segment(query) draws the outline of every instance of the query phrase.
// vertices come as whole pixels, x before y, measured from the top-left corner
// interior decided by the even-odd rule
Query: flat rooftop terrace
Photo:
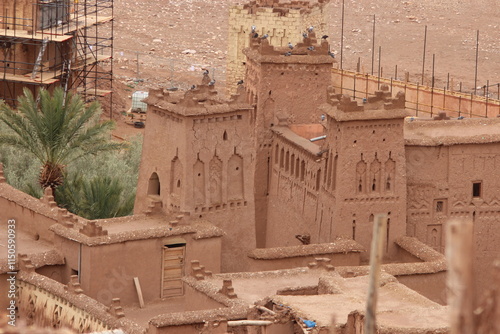
[[[441,120],[420,119],[413,117],[407,117],[405,122],[404,135],[406,145],[431,146],[447,146],[461,144],[480,144],[500,142],[500,118],[472,118]]]

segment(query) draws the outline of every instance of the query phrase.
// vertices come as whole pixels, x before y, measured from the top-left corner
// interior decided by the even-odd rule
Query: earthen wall
[[[322,114],[317,107],[327,99],[327,92],[326,88],[330,79],[331,64],[335,61],[328,55],[328,44],[324,40],[321,45],[316,41],[315,34],[311,34],[311,38],[302,38],[302,42],[297,48],[297,53],[287,57],[283,54],[289,49],[275,48],[266,41],[252,40],[252,46],[244,51],[247,57],[245,88],[248,100],[257,105],[253,125],[255,132],[255,155],[256,153],[254,184],[255,201],[257,209],[255,213],[256,229],[260,231],[257,235],[257,247],[267,246],[270,238],[274,240],[274,236],[269,237],[264,234],[269,231],[268,224],[268,198],[271,174],[272,136],[271,128],[278,125],[319,123]],[[312,194],[306,206],[313,216],[315,210],[311,204],[315,200]],[[307,48],[313,47],[313,51]]]
[[[321,158],[299,146],[279,136],[274,142],[271,163],[270,184],[268,200],[268,223],[266,247],[273,247],[299,245],[300,241],[296,239],[294,235],[309,235],[312,243],[331,242],[334,236],[331,230],[331,218],[334,207],[328,203],[332,204],[332,197],[321,198],[321,193],[324,186],[324,179],[322,175],[322,169],[324,174],[324,163]]]
[[[476,282],[479,290],[486,288],[490,281],[490,270],[493,260],[499,256],[500,248],[496,241],[500,232],[496,227],[496,222],[500,216],[500,183],[495,171],[500,168],[499,143],[475,145],[473,144],[445,146],[406,146],[408,185],[408,223],[407,234],[415,237],[439,251],[444,253],[445,239],[445,224],[449,218],[462,218],[471,219],[474,223]],[[475,188],[474,184],[480,184],[479,188]]]
[[[330,259],[329,264],[336,266],[356,266],[360,265],[360,252],[347,252],[345,253],[329,254],[313,255],[289,258],[272,259],[268,260],[254,259],[251,261],[252,271],[268,271],[286,269],[290,269],[302,267],[307,267],[310,263],[314,262],[316,258],[320,257],[324,259]]]
[[[36,199],[9,186],[6,185],[6,191],[11,191],[15,194],[20,195],[26,200],[30,201],[38,207],[42,207],[39,211],[35,207],[31,208],[13,198],[9,199],[9,197],[0,196],[0,218],[3,222],[7,222],[10,218],[16,220],[16,229],[20,230],[32,236],[35,241],[39,238],[46,240],[51,241],[53,237],[52,232],[49,231],[49,227],[57,222],[56,213],[57,207],[50,208],[45,204]]]
[[[34,12],[36,2],[33,0],[5,0],[0,3],[0,16],[6,16],[5,20],[0,23],[0,29],[13,29],[28,30],[29,27],[24,27],[20,26],[32,22],[28,21],[31,20],[35,17]]]
[[[230,108],[225,104],[207,111],[202,107],[186,107],[188,116],[168,111],[167,109],[150,106],[148,121],[148,133],[145,137],[136,199],[135,212],[143,212],[152,201],[160,201],[164,212],[180,212],[198,218],[205,218],[225,231],[227,235],[222,242],[224,271],[246,270],[245,261],[247,252],[256,246],[255,235],[253,189],[253,175],[254,163],[252,159],[253,137],[251,130],[251,113],[248,106],[244,109]],[[148,184],[155,175],[159,181],[159,194],[152,194]],[[226,108],[227,112],[221,112],[220,108]],[[204,102],[211,107],[210,102]],[[171,104],[170,108],[177,107]]]
[[[337,234],[349,236],[370,250],[374,220],[374,216],[380,213],[387,214],[388,218],[387,232],[388,236],[384,249],[387,257],[395,257],[397,252],[394,242],[397,238],[404,235],[406,231],[406,180],[405,176],[406,164],[404,153],[403,130],[403,118],[399,117],[395,119],[377,120],[363,120],[339,122],[334,121],[329,124],[330,133],[328,139],[331,154],[335,151],[338,156],[335,178],[337,198],[335,203],[341,208],[334,220],[337,224]],[[390,116],[391,110],[381,110],[377,113],[386,113]]]
[[[183,163],[186,159],[188,152],[188,139],[185,135],[189,126],[186,119],[174,114],[168,113],[160,114],[159,109],[152,109],[148,114],[148,131],[145,132],[144,138],[135,204],[133,213],[138,214],[144,212],[148,207],[151,201],[159,200],[163,209],[165,212],[172,208],[176,211],[180,211],[180,207],[186,200],[182,195],[186,186],[186,182],[187,174]],[[156,173],[157,187],[150,187],[150,181],[155,178]]]
[[[417,292],[427,298],[433,301],[442,305],[446,305],[447,301],[446,292],[446,271],[426,274],[404,275],[395,276],[401,284],[403,284],[413,290]]]
[[[133,279],[137,277],[141,285],[143,297],[146,303],[160,299],[161,295],[162,261],[163,247],[170,243],[171,237],[130,241],[92,247],[82,245],[81,258],[81,267],[80,276],[82,289],[91,297],[105,304],[109,304],[113,298],[120,298],[123,305],[140,305]],[[220,271],[221,264],[220,260],[221,248],[219,238],[194,240],[190,234],[181,237],[186,243],[183,272],[187,275],[190,270],[189,264],[193,260],[198,260],[205,265],[206,269],[216,273]],[[128,254],[124,258],[123,254]]]

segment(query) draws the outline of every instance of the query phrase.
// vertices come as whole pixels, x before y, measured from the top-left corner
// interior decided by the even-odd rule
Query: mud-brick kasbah
[[[500,167],[500,118],[470,117],[489,109],[489,116],[500,114],[500,104],[495,100],[485,101],[476,97],[460,108],[463,116],[445,114],[435,98],[434,114],[424,113],[418,118],[408,104],[429,95],[429,91],[421,90],[416,98],[411,88],[402,89],[365,76],[363,98],[350,97],[346,88],[353,84],[350,74],[340,71],[324,33],[327,1],[294,1],[284,3],[260,0],[231,8],[229,37],[228,94],[220,94],[209,73],[204,73],[189,91],[171,91],[160,87],[149,91],[147,118],[134,212],[133,216],[89,221],[58,208],[49,189],[39,200],[9,186],[1,176],[0,181],[1,254],[0,264],[1,315],[15,313],[17,324],[66,329],[82,333],[107,331],[156,334],[177,333],[362,333],[369,280],[369,259],[374,226],[379,219],[385,221],[377,313],[378,333],[447,333],[450,329],[446,290],[447,263],[444,254],[448,221],[456,220],[473,224],[474,287],[478,296],[495,284],[494,260],[500,258],[500,179],[496,172]],[[16,268],[8,268],[6,240],[8,220],[15,220],[18,252]],[[8,279],[15,275],[15,312],[9,312],[10,301],[3,292],[12,288]],[[459,93],[447,103],[447,110],[460,99]],[[17,332],[30,331],[29,327],[18,327]]]

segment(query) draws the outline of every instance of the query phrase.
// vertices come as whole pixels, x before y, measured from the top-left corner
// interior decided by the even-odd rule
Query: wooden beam
[[[264,320],[238,320],[234,321],[228,321],[227,323],[228,327],[247,326],[265,326],[273,324],[273,322],[272,321]]]
[[[140,306],[140,308],[144,308],[144,303],[142,291],[138,277],[134,277],[134,283],[139,300]]]
[[[386,238],[387,214],[376,214],[374,221],[373,234],[371,246],[370,263],[369,286],[366,310],[364,334],[376,334],[376,313],[380,275],[380,268],[382,260],[384,242]]]
[[[447,288],[447,296],[450,313],[450,334],[472,334],[476,333],[476,329],[474,317],[475,299],[473,273],[473,222],[470,220],[466,221],[460,220],[451,220],[447,222],[446,239],[446,248],[445,252],[448,265]]]
[[[268,308],[267,308],[263,306],[260,305],[256,306],[256,308],[264,312],[269,313],[269,314],[274,316],[275,314],[276,316],[276,312],[273,311]]]

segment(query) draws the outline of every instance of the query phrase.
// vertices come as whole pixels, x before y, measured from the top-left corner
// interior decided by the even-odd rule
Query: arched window
[[[153,172],[149,179],[148,188],[148,195],[160,195],[160,183],[158,175],[156,172]]]

